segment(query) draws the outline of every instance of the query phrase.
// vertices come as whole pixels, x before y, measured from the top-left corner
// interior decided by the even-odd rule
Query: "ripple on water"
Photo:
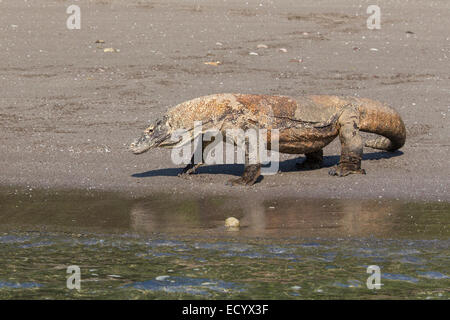
[[[300,245],[301,247],[306,248],[315,248],[323,246],[319,243],[315,242],[310,242],[308,243],[304,243]]]
[[[105,244],[105,240],[103,239],[82,239],[77,241],[78,243],[87,246],[92,246],[103,245]]]
[[[262,254],[258,252],[247,252],[249,253],[241,252],[228,252],[221,255],[224,257],[237,257],[254,259],[256,258],[260,259],[264,258],[268,258],[270,256]]]
[[[419,276],[424,277],[430,279],[446,279],[450,278],[450,277],[446,275],[439,272],[432,271],[428,271],[426,272],[418,272]]]
[[[254,247],[250,245],[243,243],[230,243],[224,242],[206,243],[197,242],[192,246],[196,249],[204,249],[222,251],[244,252],[247,251],[254,249]]]
[[[383,273],[382,276],[382,278],[390,280],[394,280],[410,282],[415,283],[419,282],[419,279],[410,276],[399,274],[387,273]]]
[[[186,247],[185,243],[181,241],[172,240],[158,239],[153,239],[155,240],[150,240],[146,242],[146,245],[153,247],[178,247],[176,246]]]
[[[357,280],[348,280],[347,283],[335,282],[333,285],[337,287],[346,288],[358,288],[362,287],[362,285],[361,281]]]
[[[30,282],[18,283],[8,282],[0,281],[0,289],[3,288],[22,289],[35,288],[40,287],[43,285],[34,282]]]
[[[326,270],[331,270],[338,269],[340,268],[334,265],[328,265],[326,266],[325,267]]]
[[[416,265],[421,265],[426,264],[426,260],[423,259],[415,256],[406,256],[398,260],[402,263],[404,263]]]
[[[159,276],[154,279],[130,284],[123,286],[126,288],[132,288],[141,290],[160,291],[171,293],[183,293],[207,295],[212,291],[218,292],[243,291],[239,286],[231,282],[227,282],[219,280],[214,280],[202,278],[197,278],[174,276]]]
[[[28,241],[32,238],[28,236],[21,236],[7,235],[5,236],[0,236],[0,243],[8,244],[11,243],[23,243]]]
[[[48,241],[42,241],[44,242],[29,243],[21,245],[19,245],[19,248],[23,248],[25,249],[30,248],[41,247],[50,246],[54,244],[54,242]]]
[[[284,247],[269,245],[271,246],[267,246],[267,251],[270,253],[278,255],[284,254],[291,253],[293,250],[289,248],[284,248]]]
[[[333,262],[335,259],[337,255],[337,253],[335,252],[326,252],[321,254],[323,261],[329,262]]]

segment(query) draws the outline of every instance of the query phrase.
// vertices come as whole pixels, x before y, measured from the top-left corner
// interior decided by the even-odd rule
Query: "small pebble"
[[[119,49],[109,48],[105,48],[103,51],[106,53],[118,52],[120,51]]]
[[[217,66],[221,64],[221,61],[211,61],[209,62],[204,62],[205,65],[210,65]]]

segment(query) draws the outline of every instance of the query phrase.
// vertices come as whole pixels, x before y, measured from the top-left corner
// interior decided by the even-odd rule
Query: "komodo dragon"
[[[188,142],[194,140],[194,121],[201,121],[203,132],[214,128],[220,131],[225,138],[227,129],[267,129],[268,136],[278,128],[279,153],[306,154],[306,160],[297,167],[313,169],[321,167],[323,159],[323,148],[339,136],[341,144],[341,154],[339,164],[329,171],[329,175],[342,176],[356,173],[365,174],[365,170],[360,168],[364,146],[387,151],[395,151],[404,145],[406,137],[405,126],[399,114],[391,108],[379,102],[363,98],[316,95],[297,97],[243,94],[214,94],[183,102],[168,110],[167,114],[147,128],[141,136],[130,145],[130,150],[135,154],[140,154],[157,147],[173,148],[180,145],[180,141],[172,141],[171,136],[178,129],[185,129],[189,134]],[[251,164],[246,160],[243,176],[228,182],[233,185],[253,185],[261,173],[261,163]],[[194,163],[194,155],[190,163],[185,167],[182,174],[192,174],[202,163]],[[383,136],[363,143],[359,131],[373,133]]]

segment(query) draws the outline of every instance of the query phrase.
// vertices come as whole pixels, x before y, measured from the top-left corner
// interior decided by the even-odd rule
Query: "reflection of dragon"
[[[202,121],[202,132],[212,129],[220,130],[225,138],[228,129],[268,129],[268,136],[277,134],[266,141],[277,138],[279,142],[279,152],[293,154],[306,154],[306,161],[300,165],[306,168],[320,168],[323,157],[323,148],[339,136],[341,143],[341,156],[339,164],[330,171],[331,175],[343,176],[354,173],[366,173],[361,167],[363,144],[359,131],[374,133],[383,136],[366,142],[365,146],[388,151],[395,151],[404,145],[406,136],[404,123],[398,113],[391,108],[379,102],[364,98],[329,96],[308,96],[297,98],[282,96],[239,94],[218,94],[198,98],[184,102],[170,109],[166,115],[145,130],[141,137],[129,146],[136,155],[156,147],[173,147],[177,144],[171,140],[172,134],[179,129],[184,129],[190,134],[188,140],[194,140],[194,121]],[[232,184],[253,184],[260,174],[261,164],[247,164],[241,178],[232,180]],[[201,164],[191,162],[182,173],[190,174]]]

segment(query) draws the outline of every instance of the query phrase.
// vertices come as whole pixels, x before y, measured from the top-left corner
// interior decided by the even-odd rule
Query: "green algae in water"
[[[397,201],[302,200],[298,199],[241,201],[222,197],[210,199],[174,197],[166,195],[137,199],[122,198],[114,194],[73,192],[13,191],[7,190],[0,193],[0,299],[269,299],[450,299],[449,248],[450,243],[448,229],[450,205],[446,203],[409,203]],[[66,289],[67,269],[69,265],[79,265],[81,270],[81,291]],[[369,290],[366,285],[368,265],[380,265],[382,286],[381,290]],[[239,218],[243,226],[238,232],[226,232],[222,222],[231,215]]]
[[[18,284],[0,287],[0,298],[5,299],[23,298],[28,299],[75,299],[79,298],[112,299],[250,299],[293,299],[366,298],[370,299],[387,298],[450,299],[448,271],[448,251],[449,241],[417,240],[343,239],[338,240],[314,239],[267,239],[227,240],[221,239],[180,237],[149,238],[130,236],[109,236],[83,235],[74,237],[58,234],[44,234],[40,232],[4,235],[0,237],[3,257],[0,261],[0,283]],[[382,272],[382,290],[370,290],[366,288],[367,265],[378,264]],[[67,274],[65,269],[70,265],[78,265],[81,269],[81,291],[66,289]]]

